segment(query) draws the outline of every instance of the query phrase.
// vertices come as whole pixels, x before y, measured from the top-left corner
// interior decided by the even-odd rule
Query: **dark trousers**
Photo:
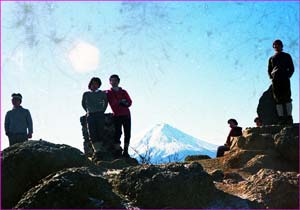
[[[122,128],[123,126],[124,134],[124,144],[128,144],[129,145],[131,134],[131,119],[130,115],[126,116],[114,116],[115,135],[114,140],[114,144],[119,144],[120,146],[121,142],[120,140],[122,133]]]
[[[229,147],[225,146],[219,146],[217,150],[217,156],[215,157],[220,157],[224,156],[225,151],[229,151],[231,149]]]
[[[277,104],[283,104],[288,103],[292,101],[291,98],[290,80],[287,78],[283,78],[285,79],[273,79],[272,82],[272,86],[273,96]]]
[[[28,137],[26,133],[11,133],[8,135],[9,141],[9,145],[11,146],[15,144],[20,143],[27,141],[28,141]]]
[[[92,143],[97,142],[103,142],[104,124],[104,113],[100,112],[97,112],[93,113],[89,113],[87,117],[87,123],[88,129],[89,139]]]

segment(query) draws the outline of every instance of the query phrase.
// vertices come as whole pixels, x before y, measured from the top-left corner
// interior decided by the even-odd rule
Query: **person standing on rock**
[[[238,127],[238,122],[234,119],[229,119],[227,123],[229,124],[229,126],[231,129],[227,137],[226,144],[225,142],[224,146],[219,146],[217,150],[217,156],[215,157],[220,157],[224,156],[225,151],[229,151],[230,150],[231,142],[231,137],[240,136],[242,135],[242,128],[240,127]]]
[[[283,52],[283,44],[281,40],[275,40],[273,43],[273,47],[275,54],[269,58],[268,67],[268,72],[269,76],[272,81],[272,88],[273,96],[276,102],[276,108],[280,123],[281,124],[293,124],[292,113],[292,104],[290,84],[290,79],[294,72],[294,65],[291,56],[287,53]]]
[[[111,85],[111,89],[107,90],[108,101],[113,112],[115,129],[114,146],[114,154],[115,158],[117,158],[121,156],[128,158],[129,157],[128,150],[130,141],[131,133],[131,117],[129,108],[132,104],[132,101],[127,91],[119,87],[120,80],[119,76],[114,74],[110,76],[109,80]],[[120,139],[122,134],[122,128],[123,126],[124,134],[124,145],[123,154],[122,154],[121,143]]]
[[[21,106],[22,100],[22,95],[19,93],[13,93],[12,95],[12,99],[13,109],[7,112],[5,118],[5,132],[9,139],[9,145],[11,146],[17,143],[28,141],[28,139],[32,138],[33,128],[33,124],[31,116],[29,110],[25,109]]]
[[[94,151],[94,155],[93,159],[100,160],[103,158],[103,154],[106,152],[104,146],[103,138],[104,128],[104,113],[107,107],[108,103],[107,97],[105,93],[99,89],[102,83],[99,77],[93,77],[90,81],[88,87],[91,91],[84,92],[82,99],[82,108],[86,111],[87,115],[87,119],[88,131],[89,139],[92,144]]]

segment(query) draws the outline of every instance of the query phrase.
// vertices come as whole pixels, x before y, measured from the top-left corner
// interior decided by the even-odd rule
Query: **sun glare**
[[[99,58],[100,54],[98,48],[88,43],[82,41],[78,43],[77,43],[74,48],[71,49],[68,56],[73,67],[77,72],[84,73],[89,72],[94,70],[98,67],[99,63]]]

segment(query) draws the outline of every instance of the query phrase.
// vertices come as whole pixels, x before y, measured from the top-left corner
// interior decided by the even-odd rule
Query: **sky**
[[[121,79],[120,86],[127,90],[133,101],[131,109],[132,123],[132,139],[159,123],[167,123],[199,139],[216,144],[224,144],[229,130],[227,122],[228,118],[236,118],[242,128],[255,127],[254,120],[259,99],[263,92],[267,90],[271,83],[267,73],[268,58],[273,55],[272,42],[276,39],[282,39],[284,46],[284,50],[292,56],[295,67],[295,72],[291,79],[291,86],[293,102],[293,117],[295,122],[299,122],[299,2],[286,2],[280,1],[268,2],[246,1],[234,2],[230,1],[222,2],[184,2],[180,1],[174,2],[94,2],[17,2],[1,1],[1,151],[9,145],[4,130],[4,119],[6,112],[11,109],[11,94],[15,92],[23,95],[23,107],[30,110],[34,126],[33,140],[42,139],[55,143],[71,145],[83,151],[83,142],[79,118],[86,113],[81,106],[82,93],[86,91],[90,79],[96,76],[102,80],[101,90],[109,89],[109,75],[118,74]],[[111,112],[109,107],[106,112]]]

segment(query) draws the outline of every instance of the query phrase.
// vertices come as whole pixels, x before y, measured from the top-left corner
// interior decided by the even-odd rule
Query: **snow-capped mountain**
[[[151,158],[150,162],[155,164],[162,163],[178,161],[183,161],[187,155],[207,155],[211,157],[215,157],[217,146],[213,144],[200,140],[185,133],[167,124],[163,123],[157,125],[151,129],[145,134],[139,138],[134,139],[131,143],[130,155],[140,160],[140,156],[145,156],[146,152]]]

